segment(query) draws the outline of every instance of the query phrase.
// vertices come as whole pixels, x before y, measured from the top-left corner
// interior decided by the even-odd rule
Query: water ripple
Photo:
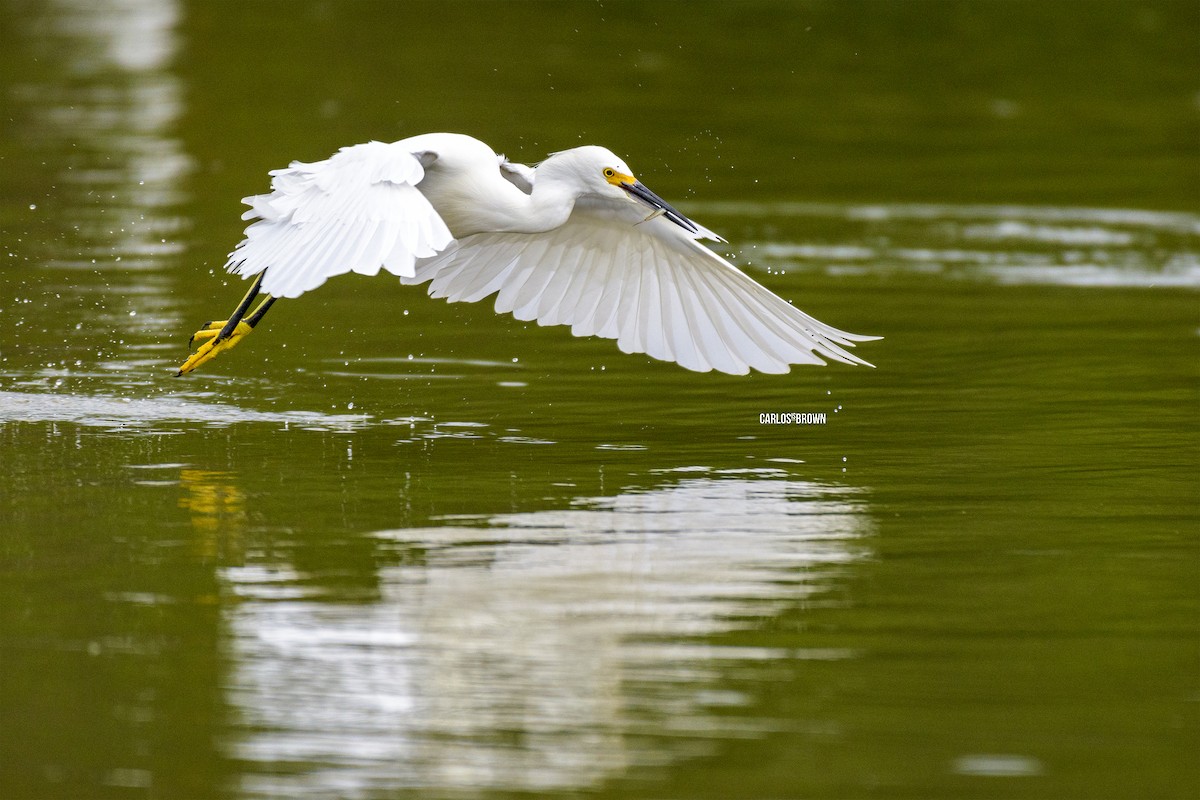
[[[906,205],[849,206],[780,203],[772,204],[705,204],[705,211],[735,215],[807,217],[813,221],[803,242],[768,240],[750,244],[749,251],[768,271],[819,270],[835,275],[886,275],[892,273],[924,273],[952,279],[974,279],[1009,285],[1051,285],[1087,288],[1139,288],[1200,289],[1200,215],[1140,210],[1003,206]]]
[[[90,427],[124,430],[146,429],[165,423],[197,423],[213,427],[219,427],[248,422],[292,425],[311,430],[353,431],[367,424],[369,417],[362,415],[334,415],[302,411],[268,412],[249,410],[226,404],[206,403],[180,398],[129,398],[47,393],[28,393],[0,391],[0,424],[12,422],[68,422]]]

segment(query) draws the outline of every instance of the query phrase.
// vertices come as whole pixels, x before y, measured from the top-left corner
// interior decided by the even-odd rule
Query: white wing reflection
[[[294,572],[254,566],[228,569],[224,576],[238,601],[227,606],[232,666],[228,697],[242,723],[231,754],[243,763],[248,795],[363,797],[384,787],[487,788],[537,790],[588,787],[629,766],[704,752],[707,738],[762,734],[762,722],[738,721],[728,710],[747,699],[719,684],[731,664],[747,660],[849,657],[846,652],[719,646],[710,639],[831,589],[842,567],[862,553],[853,542],[868,526],[852,490],[761,475],[687,477],[662,488],[582,501],[574,509],[495,516],[482,527],[443,527],[379,532],[388,546],[416,549],[423,557],[419,565],[384,568],[377,601],[367,604],[324,602],[306,593]],[[635,737],[667,729],[678,737]]]

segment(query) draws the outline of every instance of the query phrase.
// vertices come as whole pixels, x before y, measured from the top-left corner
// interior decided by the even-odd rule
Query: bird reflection
[[[179,485],[183,493],[178,502],[179,507],[190,512],[191,523],[197,535],[196,542],[197,555],[207,561],[229,562],[232,551],[241,551],[241,537],[246,525],[246,496],[234,482],[234,477],[230,472],[184,468],[180,470]]]
[[[285,796],[320,788],[368,793],[372,786],[436,786],[448,789],[565,790],[593,786],[630,765],[693,755],[715,736],[762,734],[762,720],[738,719],[732,709],[749,701],[720,684],[728,668],[751,661],[848,658],[853,654],[837,651],[721,646],[721,638],[837,588],[842,570],[862,554],[857,540],[868,529],[862,505],[853,489],[794,480],[770,472],[671,476],[663,487],[580,500],[569,508],[480,518],[479,524],[382,531],[374,535],[382,549],[423,552],[421,564],[398,564],[381,570],[378,600],[370,603],[333,603],[303,592],[303,576],[277,564],[254,563],[224,572],[237,603],[226,607],[232,667],[227,695],[243,725],[232,746],[255,790]],[[283,762],[311,765],[295,779],[271,765]],[[662,730],[665,724],[680,736],[636,738],[637,731]]]

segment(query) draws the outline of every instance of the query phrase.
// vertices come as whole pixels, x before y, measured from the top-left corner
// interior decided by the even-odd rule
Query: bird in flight
[[[229,319],[208,323],[191,338],[200,344],[176,373],[186,374],[237,344],[257,326],[277,299],[296,298],[344,272],[374,275],[385,269],[407,284],[427,284],[430,297],[473,303],[495,294],[495,311],[544,325],[569,325],[573,335],[613,338],[623,352],[644,354],[697,371],[786,373],[792,364],[826,364],[824,359],[871,366],[845,348],[879,337],[850,334],[818,321],[766,289],[701,242],[725,240],[679,212],[635,178],[626,163],[604,147],[583,146],[553,154],[534,168],[511,162],[479,140],[462,134],[432,133],[388,143],[374,141],[344,148],[327,160],[272,171],[272,193],[245,198],[246,237],[231,253],[225,268],[254,282]]]

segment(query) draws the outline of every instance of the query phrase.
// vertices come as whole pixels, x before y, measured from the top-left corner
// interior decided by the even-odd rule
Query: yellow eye
[[[609,178],[613,178],[616,173],[612,168],[604,168],[603,173],[604,177]]]

